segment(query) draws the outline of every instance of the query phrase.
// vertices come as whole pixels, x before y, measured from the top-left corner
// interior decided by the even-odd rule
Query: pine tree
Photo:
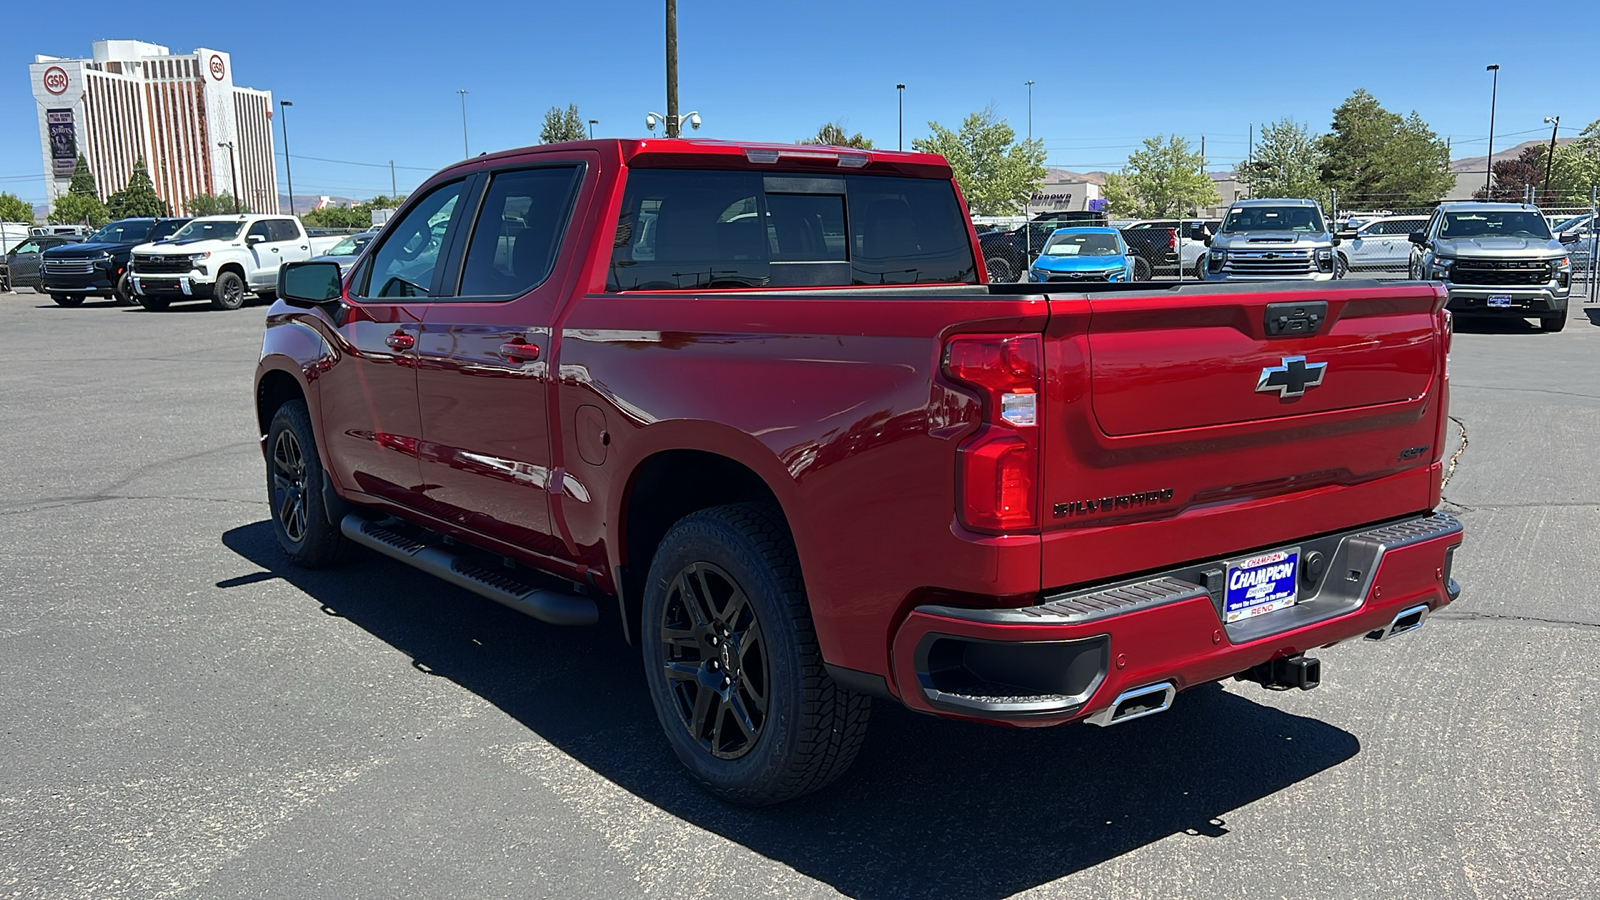
[[[858,132],[852,135],[846,131],[842,121],[825,123],[814,136],[803,139],[798,142],[803,145],[823,145],[869,149],[873,148],[872,141]]]
[[[69,187],[69,194],[80,196],[89,196],[98,198],[99,194],[93,174],[90,170],[85,154],[79,153]]]
[[[585,140],[587,136],[584,123],[575,104],[570,104],[565,112],[556,107],[551,107],[546,113],[540,135],[540,141],[545,144],[569,141]]]
[[[115,219],[138,217],[164,217],[170,215],[167,204],[156,194],[152,181],[149,176],[145,161],[141,155],[136,161],[128,183],[123,190],[112,195],[107,202],[109,214]]]

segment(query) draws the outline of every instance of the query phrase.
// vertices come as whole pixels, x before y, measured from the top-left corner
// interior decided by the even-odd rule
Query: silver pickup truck
[[[1421,231],[1411,234],[1410,276],[1414,279],[1443,281],[1449,293],[1448,308],[1458,314],[1540,319],[1542,331],[1557,332],[1565,328],[1572,277],[1572,262],[1566,246],[1552,234],[1545,218],[1532,204],[1462,202],[1441,204]]]
[[[1340,241],[1330,230],[1320,206],[1316,201],[1301,199],[1253,199],[1237,201],[1231,206],[1216,235],[1206,241],[1208,248],[1205,280],[1218,282],[1295,280],[1310,281],[1328,281],[1337,277],[1334,248]]]

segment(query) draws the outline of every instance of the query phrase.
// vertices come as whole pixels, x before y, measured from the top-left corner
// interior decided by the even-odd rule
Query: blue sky
[[[1600,79],[1594,59],[1600,37],[1600,2],[1577,0],[1523,7],[1503,2],[1348,2],[1319,7],[1260,3],[1010,3],[679,0],[680,102],[704,117],[700,136],[792,142],[837,119],[889,149],[897,144],[896,82],[905,82],[905,141],[926,135],[929,119],[950,126],[989,103],[1022,135],[1028,127],[1027,79],[1033,80],[1033,134],[1044,139],[1050,166],[1081,170],[1116,169],[1144,136],[1171,133],[1207,140],[1208,161],[1221,170],[1245,156],[1249,126],[1288,116],[1325,131],[1333,108],[1358,87],[1402,115],[1415,109],[1452,144],[1455,157],[1482,155],[1487,143],[1491,63],[1501,64],[1495,146],[1549,136],[1542,117],[1560,114],[1565,136],[1600,118]],[[53,14],[38,6],[10,13],[0,59],[0,189],[42,203],[45,188],[27,66],[34,54],[88,57],[93,39],[138,39],[167,45],[178,53],[206,45],[232,53],[235,82],[294,101],[289,123],[296,193],[366,197],[389,191],[388,160],[395,160],[401,193],[462,155],[460,89],[466,88],[471,153],[536,143],[544,111],[576,102],[584,118],[599,119],[596,136],[644,136],[644,113],[664,110],[664,0],[585,3],[524,2],[336,4],[299,2],[150,4],[93,0]]]

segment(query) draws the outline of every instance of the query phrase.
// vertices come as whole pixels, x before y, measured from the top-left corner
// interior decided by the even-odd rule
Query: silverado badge
[[[1307,363],[1304,356],[1283,357],[1280,365],[1262,368],[1256,389],[1257,392],[1277,392],[1281,398],[1298,397],[1304,394],[1308,389],[1321,385],[1327,368],[1327,363]]]

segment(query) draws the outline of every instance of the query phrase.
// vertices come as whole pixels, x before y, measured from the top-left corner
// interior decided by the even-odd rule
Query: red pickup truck
[[[771,804],[835,780],[860,747],[874,695],[945,717],[1033,728],[1083,719],[1107,726],[1164,711],[1182,689],[1236,675],[1276,689],[1315,687],[1321,671],[1307,651],[1360,635],[1379,639],[1411,630],[1460,593],[1450,569],[1463,529],[1439,506],[1451,327],[1441,288],[1426,283],[1313,285],[989,285],[961,195],[943,158],[923,154],[681,140],[609,140],[550,145],[478,157],[443,170],[418,189],[348,273],[329,263],[286,264],[267,323],[255,394],[276,537],[293,562],[324,567],[359,544],[554,624],[615,620],[641,651],[652,699],[670,745],[699,782],[733,803]]]

